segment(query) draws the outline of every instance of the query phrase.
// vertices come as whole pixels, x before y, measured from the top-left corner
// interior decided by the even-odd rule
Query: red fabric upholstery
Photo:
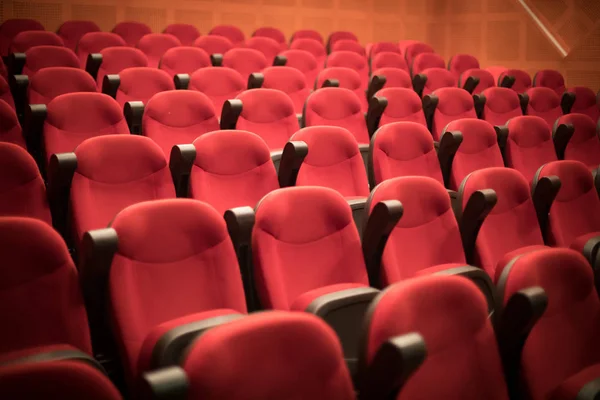
[[[409,74],[404,69],[387,67],[385,68],[381,68],[373,71],[372,76],[378,75],[386,77],[386,82],[383,88],[403,88],[412,89],[412,81]]]
[[[388,52],[394,53],[401,54],[398,44],[394,42],[378,42],[373,44],[368,55],[372,59],[374,60],[375,56],[379,54],[379,53]]]
[[[208,36],[201,36],[194,42],[193,46],[200,48],[210,55],[213,54],[224,54],[234,47],[233,43],[228,39],[226,37],[214,35],[210,35]]]
[[[329,34],[328,40],[327,47],[330,51],[334,51],[332,50],[336,42],[342,40],[353,40],[357,42],[358,42],[358,38],[357,37],[353,32],[345,31],[335,31]]]
[[[5,79],[1,77],[0,78],[0,100],[5,102],[7,104],[14,110],[15,108],[14,100],[13,99],[9,85]]]
[[[385,88],[377,92],[375,96],[387,99],[388,103],[381,117],[380,126],[395,122],[404,121],[410,121],[415,122],[427,127],[425,116],[423,112],[421,100],[417,94],[411,88],[401,88],[393,87],[391,88]]]
[[[203,50],[199,48],[186,46],[181,46],[168,49],[163,55],[159,64],[159,68],[163,70],[172,76],[179,74],[191,74],[200,68],[211,67],[211,61],[209,55]]]
[[[567,91],[575,94],[575,102],[571,109],[571,113],[580,113],[584,114],[588,116],[594,121],[598,121],[600,118],[600,103],[597,102],[597,95],[590,88],[581,86],[576,86],[568,89]]]
[[[148,201],[126,208],[117,214],[111,224],[119,239],[119,246],[111,265],[109,282],[110,302],[115,332],[127,371],[133,379],[144,370],[136,367],[148,367],[153,345],[161,336],[156,334],[184,323],[234,312],[245,313],[246,309],[244,293],[236,255],[221,214],[207,204],[189,199],[174,199],[158,201]]]
[[[286,67],[291,67],[297,69],[303,73],[306,82],[306,86],[309,90],[314,88],[317,75],[323,69],[323,65],[318,64],[315,57],[309,52],[302,50],[289,50],[279,53],[287,58]]]
[[[322,43],[322,42],[314,39],[306,38],[301,39],[294,39],[290,45],[290,49],[304,50],[312,54],[315,58],[319,66],[322,67],[324,66],[327,55],[325,48]]]
[[[92,366],[84,362],[73,360],[59,360],[46,362],[23,362],[0,367],[0,391],[8,398],[36,399],[51,398],[70,400],[84,399],[95,400],[121,400],[122,398],[119,392],[113,385],[107,376]]]
[[[44,68],[51,67],[63,67],[78,68],[80,67],[78,59],[72,50],[64,47],[52,46],[35,46],[25,52],[26,57],[26,61],[22,71],[22,75],[28,75],[30,79],[36,72]]]
[[[438,98],[438,103],[433,116],[432,130],[432,134],[435,141],[439,141],[446,126],[450,123],[459,119],[472,118],[477,118],[472,96],[465,90],[458,88],[452,88],[451,87],[438,89],[432,94]]]
[[[310,88],[306,86],[305,76],[298,69],[285,66],[280,66],[276,67],[268,67],[263,70],[264,82],[262,87],[268,89],[274,89],[279,90],[287,94],[292,101],[294,108],[296,114],[302,114],[306,99],[311,92]]]
[[[270,150],[279,150],[283,148],[289,139],[299,128],[298,120],[295,111],[293,102],[287,94],[279,90],[271,89],[255,89],[242,92],[236,98],[241,100],[243,105],[242,113],[237,120],[236,129],[248,131],[255,133],[261,137],[266,143]]]
[[[254,207],[263,196],[279,187],[278,179],[275,167],[271,160],[268,145],[257,135],[249,132],[230,130],[207,133],[195,140],[194,144],[197,152],[190,179],[190,197],[209,203],[221,214],[231,208],[245,206]]]
[[[418,55],[422,53],[433,53],[435,52],[431,46],[427,44],[420,42],[416,41],[409,44],[405,48],[403,52],[408,65],[412,65],[413,59]],[[400,45],[402,51],[402,44],[401,46]]]
[[[541,167],[536,175],[536,180],[548,176],[557,176],[561,182],[561,187],[552,205],[549,215],[549,230],[548,241],[551,246],[570,247],[577,237],[590,233],[600,231],[600,200],[596,191],[592,175],[586,165],[576,161],[561,161],[547,164]]]
[[[498,142],[496,133],[492,125],[485,121],[474,119],[459,119],[450,123],[445,127],[444,132],[458,131],[462,133],[463,139],[453,159],[450,177],[450,189],[457,190],[463,180],[467,175],[476,170],[492,167],[504,167],[504,163]]]
[[[550,398],[558,400],[575,399],[584,385],[600,377],[600,363],[588,367],[568,378],[555,389],[551,393]]]
[[[163,33],[172,35],[178,38],[183,46],[192,46],[194,43],[201,35],[199,31],[195,26],[191,24],[179,23],[169,24],[164,30]]]
[[[354,92],[348,89],[340,88],[323,88],[314,92],[308,97],[304,114],[305,127],[320,125],[333,126],[338,126],[348,129],[355,137],[359,144],[369,143],[369,136],[366,125],[365,118],[361,106],[361,102]]]
[[[572,113],[560,117],[555,125],[555,129],[562,124],[569,124],[573,126],[574,132],[566,147],[564,158],[568,160],[576,160],[582,162],[587,165],[590,170],[596,169],[600,163],[600,141],[597,135],[597,127],[596,122],[584,114]]]
[[[85,92],[96,92],[97,88],[94,79],[85,71],[80,69],[65,67],[50,67],[42,69],[38,72],[30,79],[30,83],[28,87],[28,98],[30,104],[47,104],[56,97],[66,93]]]
[[[18,217],[5,217],[0,219],[0,251],[3,256],[3,266],[0,278],[0,300],[3,305],[0,311],[0,316],[4,327],[1,333],[0,354],[32,347],[60,344],[70,345],[88,354],[92,353],[87,317],[79,286],[78,275],[66,245],[58,233],[47,223],[37,219]]]
[[[157,68],[164,53],[168,50],[176,47],[181,46],[181,42],[174,36],[170,34],[160,33],[149,33],[140,38],[136,46],[139,49],[148,57],[148,66],[150,67]]]
[[[419,43],[423,43],[416,40],[400,40],[398,44],[398,46],[402,55],[405,56],[408,48],[410,46],[413,44]]]
[[[541,70],[536,73],[533,80],[533,87],[546,87],[552,89],[560,97],[566,90],[565,81],[563,76],[560,72],[556,70],[547,69],[545,70]]]
[[[1,56],[0,59],[0,77],[4,78],[5,80],[8,79],[8,72],[6,66],[2,60]]]
[[[297,30],[293,35],[291,39],[291,43],[292,43],[298,40],[305,39],[312,39],[317,41],[321,43],[321,45],[324,41],[323,38],[320,33],[314,30]]]
[[[281,50],[281,44],[275,40],[267,37],[257,36],[259,37],[253,37],[249,39],[245,42],[246,47],[256,50],[262,53],[265,57],[267,59],[268,65],[272,65],[274,60],[275,56],[277,56]]]
[[[12,143],[26,149],[26,145],[20,125],[16,114],[13,108],[4,101],[0,100],[0,143],[4,142],[7,143]]]
[[[111,47],[126,46],[125,41],[117,34],[105,32],[90,32],[81,37],[78,43],[76,53],[80,61],[81,68],[85,68],[87,61],[88,55],[94,53],[99,53],[104,49]]]
[[[366,53],[365,49],[361,44],[354,40],[350,39],[342,39],[335,42],[331,47],[331,52],[344,51],[349,51],[354,52],[366,58]]]
[[[11,143],[0,143],[0,216],[18,216],[36,218],[52,225],[51,217],[44,183],[34,159],[23,148]],[[5,119],[0,119],[5,124]]]
[[[459,192],[463,209],[466,205],[470,197],[476,190],[491,189],[495,191],[498,199],[496,204],[483,223],[476,240],[475,252],[476,264],[482,267],[491,277],[495,277],[495,272],[498,263],[506,253],[528,246],[544,244],[539,226],[528,183],[519,172],[509,168],[488,168],[475,171],[466,177],[461,186]]]
[[[409,72],[409,69],[404,58],[399,53],[391,52],[381,52],[373,56],[371,60],[371,70],[376,70],[382,68],[397,68]]]
[[[280,30],[276,28],[272,27],[260,27],[253,33],[252,37],[265,37],[270,38],[274,40],[283,45],[286,45],[286,39],[284,33]]]
[[[422,95],[424,96],[432,93],[437,90],[441,88],[448,88],[446,87],[456,88],[457,84],[457,80],[454,77],[449,71],[444,68],[431,68],[423,71],[422,70],[422,74],[426,76],[427,79],[423,91]],[[469,93],[465,91],[467,94]]]
[[[116,96],[116,100],[122,108],[127,101],[141,101],[145,103],[153,96],[158,93],[166,91],[175,90],[174,82],[170,75],[164,71],[150,67],[135,67],[122,70],[119,74],[120,80],[120,84]]]
[[[231,41],[233,45],[238,45],[242,44],[245,40],[245,35],[238,27],[230,25],[219,25],[214,27],[210,30],[208,34],[211,35],[221,36],[226,38]]]
[[[441,265],[453,266],[466,264],[459,228],[450,203],[450,198],[445,188],[440,182],[428,177],[416,176],[406,176],[389,179],[376,186],[368,200],[369,214],[379,202],[387,200],[399,200],[404,207],[404,213],[390,235],[383,254],[382,261],[381,282],[385,286],[410,278],[427,269]]]
[[[131,205],[145,201],[172,198],[176,196],[170,172],[162,150],[150,139],[142,136],[124,135],[110,135],[101,137],[96,137],[87,140],[76,148],[77,166],[71,185],[71,214],[76,238],[80,240],[86,231],[106,227],[120,211]]]
[[[97,84],[99,89],[102,89],[103,80],[105,75],[112,74],[118,74],[125,69],[136,67],[148,67],[148,60],[145,54],[141,50],[128,47],[110,47],[104,49],[99,52],[102,56],[103,59],[97,75]]]
[[[14,37],[20,33],[26,31],[44,31],[45,29],[41,23],[32,19],[23,19],[16,18],[12,19],[7,19],[0,24],[0,56],[8,56],[11,43]]]
[[[87,20],[70,20],[62,23],[56,32],[62,39],[65,46],[74,51],[76,50],[78,42],[83,35],[90,32],[100,32],[101,30],[99,26],[95,22]]]
[[[230,68],[214,67],[207,67],[198,70],[191,75],[188,89],[201,92],[208,96],[214,106],[217,116],[221,115],[222,108],[225,101],[234,98],[246,89],[247,83],[241,75],[236,71]]]
[[[480,70],[480,64],[476,57],[472,55],[468,54],[456,54],[449,59],[448,65],[448,69],[454,74],[457,79],[463,75],[463,73],[469,70],[475,69]],[[495,86],[495,83],[491,86]]]
[[[437,155],[431,135],[424,125],[413,122],[394,122],[380,127],[372,138],[371,151],[373,177],[377,185],[385,180],[400,176],[428,176],[443,184],[443,179]]]
[[[526,93],[529,98],[526,111],[527,115],[538,116],[543,118],[547,123],[551,130],[557,119],[563,115],[560,98],[553,90],[545,87],[537,87],[528,89]]]
[[[411,67],[411,74],[414,76],[422,72],[427,69],[432,68],[438,68],[445,69],[446,64],[443,58],[437,54],[433,53],[422,53],[415,56],[412,62]],[[458,80],[458,76],[454,79]]]
[[[368,109],[368,104],[364,87],[360,75],[353,69],[345,67],[327,67],[320,72],[315,83],[315,89],[319,89],[327,79],[334,79],[338,80],[340,88],[348,89],[355,93],[361,104],[362,111],[366,112]]]
[[[12,40],[9,51],[12,53],[22,53],[35,46],[39,46],[43,45],[48,46],[55,46],[64,47],[64,42],[56,33],[45,31],[25,31],[16,35]]]
[[[458,86],[463,88],[469,77],[477,78],[479,79],[479,83],[473,91],[473,94],[479,94],[485,90],[492,87],[496,86],[493,75],[490,72],[483,69],[469,69],[462,73],[458,81]]]
[[[148,137],[158,144],[164,152],[165,158],[169,159],[172,147],[179,144],[191,144],[196,138],[205,133],[219,129],[219,123],[212,103],[208,97],[200,92],[187,90],[160,92],[149,100],[145,108],[142,124],[143,135]]]
[[[600,333],[600,304],[594,286],[593,272],[583,255],[568,249],[549,249],[522,255],[513,265],[505,282],[503,298],[505,304],[513,294],[522,289],[537,286],[544,288],[548,298],[548,305],[544,313],[534,326],[525,343],[521,359],[521,374],[532,400],[555,398],[564,399],[568,397],[552,397],[550,395],[572,390],[574,384],[584,384],[583,380],[591,371],[585,369],[600,363],[597,338]]]
[[[496,85],[498,85],[502,82],[499,81],[500,76],[505,73],[508,69],[506,67],[502,66],[490,66],[484,69],[489,72],[493,75]]]
[[[518,248],[514,250],[508,252],[503,255],[498,262],[496,266],[495,272],[495,276],[491,278],[495,281],[498,285],[500,281],[505,268],[507,268],[512,260],[519,256],[532,252],[547,249],[545,245],[538,244]]]
[[[386,341],[396,336],[416,332],[422,336],[427,347],[428,357],[402,388],[396,399],[433,399],[437,398],[469,400],[483,399],[498,400],[509,400],[493,328],[488,315],[487,302],[479,289],[465,278],[454,276],[428,276],[406,281],[391,287],[382,294],[370,319],[366,341],[366,361],[371,363],[379,347]]]
[[[260,72],[265,68],[271,65],[263,54],[256,50],[248,48],[234,48],[226,53],[223,58],[223,67],[227,67],[235,70],[240,73],[243,79],[247,82],[249,75],[255,72]]]
[[[531,182],[539,167],[549,162],[556,161],[557,159],[551,132],[544,120],[540,117],[528,116],[512,118],[507,124],[508,130],[508,136],[504,151],[505,162],[507,167],[513,168],[520,172],[528,182]]]
[[[518,93],[523,93],[532,87],[532,80],[529,74],[525,71],[517,69],[507,69],[499,75],[498,84],[502,83],[503,78],[506,76],[511,76],[515,78],[515,82],[511,88],[514,91]]]
[[[366,91],[369,81],[369,68],[366,56],[358,54],[352,51],[335,51],[329,55],[326,61],[326,68],[337,67],[343,67],[352,69],[358,73],[361,81],[361,88]]]
[[[126,44],[131,47],[135,47],[139,41],[144,35],[151,34],[152,32],[151,28],[145,24],[140,22],[130,21],[122,21],[124,22],[117,23],[112,30],[112,32],[122,37]]]
[[[282,189],[272,192],[263,198],[256,208],[255,223],[252,234],[252,244],[254,264],[254,275],[258,294],[263,307],[288,311],[300,296],[312,290],[323,288],[322,294],[339,290],[339,284],[361,284],[368,287],[368,280],[357,229],[353,221],[351,210],[343,196],[331,189],[322,187],[307,186]]]
[[[57,153],[71,152],[86,139],[97,136],[119,134],[128,134],[129,130],[118,103],[108,96],[100,93],[67,93],[59,96],[47,104],[47,116],[44,126],[43,138],[47,162],[51,155]]]
[[[183,366],[191,383],[188,398],[209,400],[228,399],[260,400],[270,398],[288,398],[350,400],[355,398],[350,375],[344,362],[340,343],[332,329],[317,317],[302,313],[267,312],[254,315],[210,330],[201,336],[190,349]],[[248,369],[249,364],[255,367]]]
[[[316,126],[302,129],[293,135],[289,140],[305,142],[308,146],[309,152],[303,162],[298,174],[296,182],[296,186],[322,186],[331,188],[348,197],[353,196],[365,197],[369,195],[369,186],[362,156],[355,138],[349,131],[343,128],[331,126]]]
[[[513,89],[498,87],[485,89],[481,94],[485,97],[486,101],[483,109],[482,118],[486,121],[495,126],[503,126],[512,118],[524,115],[523,114],[518,95]]]

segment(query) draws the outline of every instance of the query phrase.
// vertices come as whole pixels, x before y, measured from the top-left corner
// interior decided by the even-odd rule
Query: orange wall
[[[550,28],[570,51],[565,59],[551,44],[516,0],[168,0],[39,0],[21,1],[1,0],[0,19],[16,17],[33,17],[44,23],[47,29],[54,30],[65,19],[90,19],[96,21],[104,30],[110,30],[116,22],[131,19],[145,22],[155,31],[161,31],[167,24],[175,22],[194,23],[205,33],[215,24],[226,23],[238,25],[249,35],[257,26],[270,25],[280,28],[289,36],[298,28],[316,29],[326,36],[331,30],[353,30],[363,43],[383,40],[418,39],[430,42],[446,59],[457,52],[466,52],[476,55],[484,66],[497,65],[523,68],[532,73],[541,68],[553,68],[561,70],[566,76],[568,85],[588,85],[598,91],[600,86],[600,0],[527,0]]]

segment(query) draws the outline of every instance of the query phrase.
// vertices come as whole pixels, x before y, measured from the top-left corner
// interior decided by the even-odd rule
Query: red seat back
[[[266,57],[260,52],[256,50],[248,48],[234,48],[226,53],[223,58],[223,67],[227,67],[235,70],[240,73],[243,79],[247,82],[250,74],[257,72],[261,72],[262,70],[270,65]]]
[[[565,80],[562,74],[558,70],[544,69],[546,70],[541,70],[536,73],[533,79],[533,87],[547,87],[555,91],[558,96],[561,96],[566,90]]]
[[[486,100],[482,113],[482,119],[495,126],[503,126],[512,118],[524,115],[523,114],[518,94],[514,91],[512,89],[500,87],[495,87],[484,90],[482,93]]]
[[[65,47],[51,46],[35,46],[25,52],[26,57],[26,61],[22,71],[22,75],[28,75],[30,79],[38,71],[44,68],[51,67],[61,67],[80,68],[79,60],[73,51]]]
[[[142,51],[148,58],[148,66],[150,67],[157,68],[164,53],[168,50],[176,47],[181,46],[181,42],[174,36],[170,34],[160,33],[152,33],[144,35],[137,43],[136,47]]]
[[[0,56],[4,57],[9,55],[10,51],[9,51],[11,43],[14,37],[18,35],[19,33],[27,31],[44,31],[45,29],[41,23],[32,19],[25,19],[16,18],[12,19],[7,19],[0,24]]]
[[[207,36],[202,36],[197,39],[196,40],[193,45],[200,48],[210,55],[215,54],[224,54],[234,47],[233,43],[228,39],[226,37],[214,35]]]
[[[600,164],[600,140],[597,133],[597,125],[594,120],[583,114],[574,113],[565,115],[559,118],[554,129],[556,129],[563,124],[568,124],[573,125],[574,131],[573,135],[569,141],[565,150],[564,159],[569,160],[574,160],[582,162],[591,170],[595,170]]]
[[[22,53],[35,46],[53,46],[64,47],[64,42],[58,35],[52,32],[42,31],[25,31],[16,35],[12,40],[9,51],[12,53]]]
[[[238,72],[230,68],[214,67],[206,67],[198,70],[191,75],[188,89],[202,92],[210,98],[214,105],[216,114],[220,117],[224,101],[235,98],[235,97],[246,89],[247,83]]]
[[[93,78],[86,72],[80,69],[64,67],[52,67],[45,68],[36,73],[30,80],[28,88],[28,98],[30,104],[42,104],[47,105],[50,101],[59,96],[66,93],[89,92],[97,92],[97,88]]]
[[[118,74],[125,69],[136,67],[148,67],[148,60],[144,53],[141,50],[129,47],[110,47],[99,51],[103,58],[102,63],[98,71],[97,78],[97,84],[100,90],[102,87],[104,76],[110,74]]]
[[[99,53],[104,49],[110,47],[126,46],[125,41],[117,34],[105,32],[90,32],[82,36],[78,43],[76,53],[80,61],[81,68],[85,68],[86,66],[88,55],[94,53]]]
[[[245,36],[243,32],[237,27],[230,25],[219,25],[214,27],[209,31],[208,35],[215,35],[224,37],[228,39],[232,42],[234,46],[242,44],[245,40]]]
[[[291,67],[283,66],[279,66],[277,67],[268,67],[263,70],[264,81],[262,86],[263,88],[280,90],[288,95],[292,101],[294,108],[296,114],[302,114],[304,105],[307,98],[311,91],[309,87],[306,86],[305,77],[299,70]]]
[[[545,87],[536,87],[527,90],[526,94],[529,99],[526,110],[527,115],[536,116],[544,118],[551,130],[556,121],[563,113],[561,106],[561,99],[552,89]]]
[[[211,67],[211,61],[209,55],[203,50],[199,48],[187,46],[181,46],[168,49],[163,55],[159,64],[159,69],[163,70],[172,76],[179,74],[191,74],[200,68]]]
[[[58,28],[57,33],[62,39],[65,46],[74,51],[76,50],[78,42],[83,35],[90,32],[100,32],[101,30],[99,26],[95,22],[86,20],[70,20],[62,23],[60,27]]]
[[[178,38],[183,46],[192,46],[193,44],[201,35],[199,31],[195,26],[191,24],[179,23],[169,24],[164,30],[163,33],[172,35]]]
[[[127,101],[140,101],[146,103],[150,98],[156,94],[164,91],[175,90],[174,82],[169,74],[162,70],[149,67],[135,67],[122,70],[119,74],[120,80],[120,84],[116,96],[117,101],[122,108]]]
[[[112,30],[112,32],[122,37],[126,44],[131,47],[135,47],[141,38],[145,35],[152,33],[151,28],[145,24],[140,22],[130,21],[122,21],[124,22],[117,23]]]
[[[438,141],[441,139],[444,128],[451,122],[459,119],[468,118],[477,118],[473,100],[470,94],[465,90],[458,88],[448,88],[437,89],[433,94],[439,100],[433,116],[432,133],[434,140]]]
[[[385,88],[377,92],[375,95],[387,99],[387,105],[381,117],[379,127],[390,123],[402,121],[410,121],[415,122],[427,127],[425,116],[423,112],[422,103],[420,98],[412,89],[406,88],[393,87],[391,88]]]

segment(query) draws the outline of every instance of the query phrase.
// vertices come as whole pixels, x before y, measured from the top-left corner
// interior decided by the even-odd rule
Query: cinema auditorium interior
[[[600,0],[1,0],[0,17],[0,400],[599,400],[600,391]]]

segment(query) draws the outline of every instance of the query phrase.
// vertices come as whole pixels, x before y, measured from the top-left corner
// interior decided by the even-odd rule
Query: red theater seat
[[[480,69],[480,64],[476,57],[469,54],[456,54],[449,59],[448,65],[448,69],[454,74],[457,79],[465,72],[472,69]]]
[[[78,42],[83,35],[90,32],[100,32],[101,30],[99,26],[95,22],[86,20],[70,20],[62,23],[56,32],[62,39],[65,46],[74,51],[76,50]]]
[[[379,119],[379,123],[369,129],[371,129],[383,126],[390,123],[402,121],[410,121],[415,122],[427,127],[425,116],[423,112],[422,103],[420,98],[412,89],[396,87],[380,89],[375,95],[379,99],[384,99],[388,103],[379,115],[373,115],[376,114],[373,110],[369,110],[368,121],[370,118]]]
[[[393,42],[378,42],[373,44],[368,55],[371,60],[380,53],[385,52],[389,52],[398,54],[402,54],[401,53],[400,49],[397,43]]]
[[[291,39],[291,43],[295,42],[296,40],[307,39],[312,39],[317,41],[323,44],[324,42],[322,35],[318,32],[314,30],[298,30],[293,34]]]
[[[281,44],[275,40],[268,37],[257,36],[249,39],[245,42],[245,46],[252,49],[256,50],[262,53],[265,57],[269,65],[272,65],[275,58],[281,51]]]
[[[361,88],[366,91],[369,81],[369,66],[366,57],[351,51],[335,51],[328,56],[325,64],[326,68],[339,67],[349,68],[357,72],[361,80]]]
[[[319,67],[323,67],[325,63],[325,59],[327,58],[327,53],[323,45],[320,41],[313,39],[307,38],[305,39],[295,39],[290,45],[290,49],[301,50],[307,51],[313,55],[318,63]]]
[[[103,49],[99,53],[101,56],[101,62],[96,75],[96,81],[99,89],[101,89],[104,80],[104,76],[118,74],[122,71],[128,68],[141,67],[148,67],[148,59],[142,51],[138,49],[122,46],[124,47],[111,47]]]
[[[585,114],[590,117],[594,121],[600,121],[600,103],[596,94],[588,87],[579,86],[577,87],[568,88],[567,92],[575,94],[575,101],[570,110],[571,113],[580,113]]]
[[[512,118],[523,115],[519,97],[515,91],[509,88],[497,87],[485,89],[480,95],[475,96],[476,107],[478,107],[479,117],[484,120],[495,126],[503,126]]]
[[[199,48],[186,46],[181,46],[168,49],[163,55],[159,64],[159,69],[163,70],[172,76],[179,74],[191,74],[200,68],[211,67],[211,61],[209,55],[203,50]]]
[[[403,70],[408,73],[409,69],[404,58],[399,53],[391,52],[381,52],[371,57],[371,70],[373,71],[384,68],[395,68]],[[372,75],[376,74],[373,72]]]
[[[527,90],[524,95],[526,103],[526,114],[532,116],[537,116],[543,118],[551,129],[559,117],[563,115],[563,111],[561,107],[561,99],[552,89],[544,87],[536,87]]]
[[[401,50],[405,58],[408,65],[411,66],[414,59],[417,55],[424,53],[436,53],[431,46],[425,43],[416,41],[408,41],[413,43],[408,43],[404,46],[401,45]]]
[[[276,28],[272,27],[260,27],[253,33],[252,37],[266,37],[274,40],[282,46],[287,47],[286,42],[285,36],[282,31]]]
[[[444,128],[451,122],[459,119],[470,118],[477,118],[473,99],[467,91],[459,88],[452,88],[448,87],[439,89],[434,92],[424,100],[425,107],[424,107],[429,127],[435,141],[440,141]]]
[[[547,69],[538,71],[534,76],[533,81],[533,87],[547,87],[555,91],[558,96],[561,96],[566,90],[565,81],[563,76],[560,72],[556,70]]]
[[[79,58],[81,67],[85,69],[89,53],[90,54],[99,53],[104,49],[109,47],[126,46],[125,41],[117,34],[105,32],[91,32],[82,36],[78,43],[76,53]]]
[[[319,74],[315,83],[315,89],[323,88],[325,81],[337,81],[338,87],[347,89],[352,91],[360,101],[362,110],[367,112],[368,106],[365,90],[361,77],[355,70],[345,67],[329,67],[322,70]]]
[[[371,76],[384,76],[386,80],[383,88],[408,88],[412,90],[412,82],[409,74],[405,70],[397,68],[381,68],[373,71]]]
[[[22,53],[35,46],[53,46],[64,47],[64,42],[58,35],[52,32],[42,31],[26,31],[18,34],[13,38],[10,47],[10,53]]]
[[[194,42],[193,46],[200,48],[210,55],[215,54],[225,54],[234,47],[233,43],[225,37],[214,35],[207,36],[201,36]]]
[[[316,79],[319,73],[323,68],[323,64],[319,65],[315,57],[309,52],[302,50],[287,50],[279,54],[287,59],[286,67],[291,67],[297,69],[303,73],[305,79],[306,87],[310,89],[314,88]]]
[[[582,162],[592,171],[596,170],[600,164],[600,141],[597,131],[597,124],[585,114],[572,113],[563,116],[558,119],[554,127],[553,136],[556,136],[559,131],[568,127],[573,129],[573,134],[564,150],[564,160],[574,160]]]
[[[4,20],[0,26],[0,56],[4,57],[9,55],[10,53],[9,49],[13,38],[22,32],[29,31],[44,31],[45,29],[41,23],[32,19],[25,19],[15,18]]]
[[[455,88],[457,85],[457,81],[452,74],[452,73],[444,68],[431,68],[423,71],[419,74],[413,77],[413,85],[416,92],[421,96],[426,96],[441,88]]]
[[[14,108],[4,101],[0,99],[0,142],[12,143],[26,149],[26,143],[16,114]]]
[[[342,51],[349,51],[354,52],[364,57],[367,57],[365,49],[361,44],[354,40],[350,39],[343,39],[335,42],[331,49],[331,52]]]
[[[97,92],[96,84],[91,76],[83,70],[79,69],[63,67],[51,67],[42,69],[31,78],[28,90],[28,98],[29,104],[42,104],[46,105],[55,98],[63,94],[69,93],[88,92]]]
[[[199,31],[195,26],[191,24],[179,23],[169,24],[164,30],[163,33],[172,35],[178,38],[183,46],[192,46],[194,43],[201,35]]]
[[[141,38],[145,35],[152,33],[151,28],[145,24],[140,22],[130,21],[125,21],[116,24],[111,32],[116,34],[123,38],[127,46],[135,47]]]
[[[288,95],[294,105],[295,114],[302,114],[306,99],[312,90],[306,86],[305,77],[299,70],[291,67],[283,66],[265,68],[262,73],[264,81],[261,87],[263,88],[280,90]]]
[[[209,97],[213,103],[217,115],[220,117],[224,102],[235,97],[246,89],[247,83],[241,75],[236,71],[230,68],[214,67],[206,67],[198,70],[190,76],[188,89],[198,91],[203,93]]]
[[[223,67],[227,67],[236,70],[246,82],[251,74],[256,72],[260,72],[265,68],[271,65],[263,54],[256,50],[248,48],[234,48],[226,53],[223,58]]]
[[[472,93],[479,94],[485,90],[492,87],[496,86],[493,75],[489,71],[482,69],[469,69],[462,73],[458,80],[458,87],[465,88],[468,78],[477,78],[479,82],[476,87],[472,90]]]
[[[437,54],[433,53],[422,53],[415,56],[412,62],[411,67],[411,75],[414,76],[430,68],[445,68],[446,64],[443,58]]]
[[[25,52],[25,62],[22,71],[13,71],[19,74],[27,75],[30,78],[38,71],[44,68],[51,67],[61,67],[80,68],[79,60],[78,59],[74,52],[67,48],[54,46],[35,46]]]
[[[144,35],[137,43],[136,47],[142,51],[148,58],[148,66],[150,67],[157,68],[163,55],[170,49],[181,46],[181,42],[173,35],[161,33],[152,33]]]
[[[327,43],[327,48],[328,52],[332,52],[334,46],[337,41],[344,40],[352,40],[358,42],[358,38],[357,37],[354,33],[347,31],[334,31],[329,35]]]
[[[146,103],[154,94],[175,89],[174,83],[169,74],[162,70],[149,67],[134,67],[122,70],[118,75],[107,75],[103,84],[103,92],[114,97],[122,108],[127,101],[139,101]]]
[[[214,27],[210,30],[208,34],[211,35],[221,36],[229,39],[234,46],[241,45],[245,40],[245,36],[243,32],[237,27],[230,25],[219,25]]]
[[[497,84],[501,86],[506,77],[512,77],[515,81],[511,88],[518,93],[523,93],[532,87],[532,80],[529,74],[525,71],[517,69],[508,69],[500,73]]]

